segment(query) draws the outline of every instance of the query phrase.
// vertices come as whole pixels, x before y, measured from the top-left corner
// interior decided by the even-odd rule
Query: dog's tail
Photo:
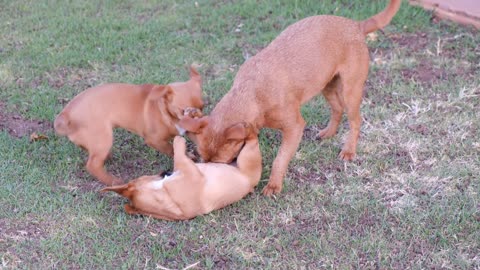
[[[67,115],[63,112],[62,111],[55,119],[54,124],[54,128],[57,134],[60,135],[64,136],[69,134],[71,131],[71,123]]]
[[[193,64],[189,67],[190,76],[190,80],[194,80],[198,82],[201,86],[202,82],[202,78],[201,76]]]
[[[379,29],[384,27],[389,24],[392,19],[399,9],[401,4],[401,0],[391,0],[388,6],[382,11],[366,20],[360,22],[360,26],[364,34],[366,35]]]

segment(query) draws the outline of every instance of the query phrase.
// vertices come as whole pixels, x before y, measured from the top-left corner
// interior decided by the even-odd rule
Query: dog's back
[[[59,135],[67,135],[74,131],[74,126],[86,126],[90,124],[100,124],[102,121],[111,123],[108,124],[114,126],[117,122],[127,121],[125,122],[134,122],[137,117],[142,115],[144,101],[153,85],[137,85],[117,83],[109,83],[90,88],[82,92],[71,100],[57,117],[54,123],[55,129]]]

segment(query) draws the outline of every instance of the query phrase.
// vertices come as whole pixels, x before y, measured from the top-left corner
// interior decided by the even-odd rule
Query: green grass
[[[348,125],[343,121],[338,136],[320,142],[315,135],[328,121],[329,111],[322,97],[315,98],[301,110],[308,124],[299,150],[290,165],[282,193],[272,199],[261,195],[279,144],[279,134],[271,130],[263,130],[260,137],[264,161],[262,181],[253,194],[227,208],[184,222],[165,222],[146,217],[126,215],[123,210],[125,200],[116,195],[98,193],[101,185],[84,171],[85,154],[66,139],[56,137],[50,127],[45,133],[50,139],[30,143],[27,136],[16,139],[0,129],[0,268],[39,269],[63,268],[68,269],[180,269],[198,262],[197,269],[480,269],[480,113],[480,35],[472,29],[448,23],[432,23],[430,13],[405,3],[392,22],[369,45],[372,61],[362,111],[364,119],[357,160],[345,163],[337,159]],[[0,100],[5,106],[0,115],[17,113],[24,119],[52,121],[68,100],[86,88],[103,82],[162,83],[184,80],[188,77],[186,66],[193,62],[201,64],[208,113],[228,89],[245,55],[254,55],[290,24],[304,17],[319,14],[331,14],[364,20],[384,7],[387,1],[286,1],[282,0],[208,1],[156,1],[9,1],[0,1]],[[127,179],[171,168],[171,160],[144,145],[140,137],[118,130],[108,170]]]

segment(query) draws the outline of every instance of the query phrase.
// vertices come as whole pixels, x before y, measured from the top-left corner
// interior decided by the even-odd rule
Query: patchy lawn
[[[371,58],[371,65],[362,106],[363,121],[357,159],[346,163],[337,159],[347,128],[344,120],[337,136],[327,140],[318,140],[317,133],[328,122],[329,110],[321,96],[301,108],[307,124],[301,145],[290,165],[282,193],[271,199],[261,195],[281,138],[277,131],[263,130],[260,139],[264,162],[262,180],[254,193],[237,203],[207,215],[183,222],[167,222],[141,216],[128,216],[122,211],[125,200],[114,194],[98,193],[102,186],[84,170],[86,155],[65,138],[57,137],[52,130],[53,118],[71,98],[88,87],[106,82],[165,83],[188,78],[187,66],[192,63],[201,64],[208,113],[228,90],[239,67],[245,59],[263,48],[288,25],[302,18],[317,14],[333,14],[356,19],[368,18],[386,5],[386,1],[177,1],[173,0],[102,2],[88,0],[69,3],[19,0],[2,3],[0,29],[0,192],[0,268],[11,269],[96,269],[100,268],[201,269],[480,269],[480,35],[474,29],[432,20],[428,12],[404,4],[390,26],[367,37]],[[113,155],[106,165],[110,171],[125,180],[170,169],[173,161],[145,145],[140,137],[119,130],[115,134]],[[31,141],[32,132],[48,138]]]

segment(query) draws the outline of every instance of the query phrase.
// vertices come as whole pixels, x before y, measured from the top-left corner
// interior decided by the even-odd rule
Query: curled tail
[[[360,22],[360,26],[362,30],[362,32],[366,35],[379,29],[384,27],[389,24],[392,19],[399,9],[401,4],[401,0],[391,0],[388,6],[382,11],[366,20]]]
[[[55,119],[54,124],[54,128],[56,132],[58,135],[62,135],[64,136],[69,134],[71,130],[71,125],[70,121],[66,115],[62,111]]]

